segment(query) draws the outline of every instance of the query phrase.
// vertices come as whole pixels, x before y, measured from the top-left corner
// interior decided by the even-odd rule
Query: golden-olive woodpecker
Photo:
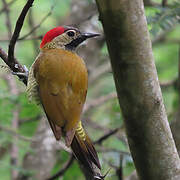
[[[84,61],[75,52],[76,47],[88,38],[98,36],[98,34],[88,33],[82,33],[76,28],[64,26],[59,26],[47,32],[43,38],[40,47],[40,53],[31,67],[29,74],[27,90],[29,97],[35,97],[42,105],[52,130],[57,140],[60,140],[61,136],[64,136],[66,145],[71,147],[74,154],[84,167],[93,172],[93,162],[100,170],[100,163],[95,149],[90,139],[81,125],[81,115],[87,92],[88,82],[88,76],[86,67]]]

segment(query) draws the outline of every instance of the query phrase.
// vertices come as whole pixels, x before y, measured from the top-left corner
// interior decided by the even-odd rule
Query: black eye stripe
[[[67,34],[69,37],[73,37],[75,34],[75,32],[73,31],[68,31]]]

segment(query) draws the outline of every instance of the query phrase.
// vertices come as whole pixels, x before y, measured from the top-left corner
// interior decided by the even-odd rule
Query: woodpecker
[[[40,47],[40,52],[30,69],[29,74],[27,88],[27,92],[30,99],[34,98],[38,102],[42,105],[56,140],[59,140],[64,137],[66,145],[71,148],[75,156],[80,162],[89,172],[94,173],[94,164],[99,170],[101,168],[97,153],[90,139],[83,128],[81,121],[81,116],[86,97],[88,85],[88,75],[86,66],[82,58],[76,54],[75,50],[77,46],[87,39],[98,36],[100,34],[90,33],[83,33],[74,27],[60,26],[48,31],[43,38]]]

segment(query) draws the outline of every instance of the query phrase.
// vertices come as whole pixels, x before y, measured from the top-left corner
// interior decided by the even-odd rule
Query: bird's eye
[[[73,37],[75,35],[75,31],[70,30],[70,31],[67,32],[67,34],[69,37]]]

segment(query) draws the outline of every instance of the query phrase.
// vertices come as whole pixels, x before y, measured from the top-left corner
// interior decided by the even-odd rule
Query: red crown
[[[54,28],[48,31],[44,36],[40,45],[40,48],[42,48],[45,44],[49,42],[56,37],[62,34],[63,32],[64,34],[65,28],[61,26]]]

